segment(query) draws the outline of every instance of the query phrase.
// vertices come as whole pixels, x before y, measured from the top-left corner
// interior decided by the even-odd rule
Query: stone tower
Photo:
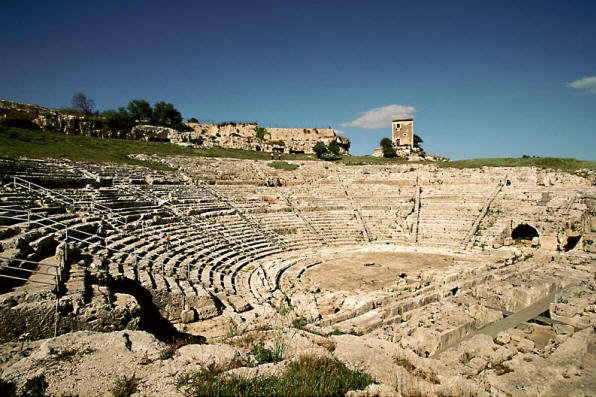
[[[413,147],[414,142],[413,139],[414,132],[413,131],[413,118],[406,118],[402,119],[397,119],[392,121],[392,138],[393,144],[397,147],[402,146],[406,146]]]

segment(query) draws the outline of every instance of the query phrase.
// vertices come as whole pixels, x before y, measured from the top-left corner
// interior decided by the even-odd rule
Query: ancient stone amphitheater
[[[593,246],[596,191],[593,172],[568,173],[532,168],[452,169],[430,165],[350,166],[305,160],[296,171],[275,170],[264,161],[175,157],[154,159],[176,168],[177,172],[159,172],[140,167],[32,160],[0,160],[0,219],[0,378],[21,388],[41,374],[49,395],[108,395],[113,378],[126,371],[143,380],[137,389],[141,395],[184,395],[174,380],[182,373],[214,362],[229,367],[229,373],[249,377],[282,370],[285,362],[303,354],[331,355],[352,368],[369,373],[377,384],[352,395],[477,395],[596,394],[594,327],[596,323],[595,267]],[[283,345],[284,362],[258,365],[249,351],[253,342]],[[166,358],[162,354],[165,344],[183,338],[191,342]]]

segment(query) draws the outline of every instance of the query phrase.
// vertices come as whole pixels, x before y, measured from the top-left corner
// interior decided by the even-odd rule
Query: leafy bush
[[[285,373],[277,377],[264,377],[252,379],[221,377],[221,369],[211,368],[192,374],[184,374],[178,378],[177,386],[184,389],[186,395],[193,396],[229,396],[233,395],[252,396],[343,396],[347,391],[362,389],[372,383],[372,379],[365,373],[350,370],[342,363],[334,359],[326,358],[303,357],[289,365]]]
[[[327,145],[323,142],[317,142],[313,148],[313,150],[318,158],[323,160],[330,161],[340,160],[342,158],[339,154],[340,149],[340,145],[338,143],[335,139]]]
[[[313,148],[313,150],[318,158],[320,159],[321,158],[323,154],[327,152],[327,146],[322,142],[317,142]]]
[[[335,139],[331,141],[328,146],[328,151],[333,154],[337,156],[339,155],[340,151],[340,145],[339,145],[337,140]]]
[[[334,161],[342,159],[340,158],[342,157],[338,155],[331,152],[327,151],[320,157],[322,160],[329,161]]]

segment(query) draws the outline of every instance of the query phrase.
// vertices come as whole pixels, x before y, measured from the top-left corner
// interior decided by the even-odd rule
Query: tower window
[[[396,129],[400,129],[401,127],[401,123],[396,123],[395,126]]]

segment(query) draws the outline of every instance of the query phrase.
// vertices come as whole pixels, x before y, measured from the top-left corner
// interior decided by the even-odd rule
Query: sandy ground
[[[456,256],[443,254],[410,252],[360,252],[336,253],[326,253],[321,256],[322,263],[306,271],[302,277],[307,280],[314,282],[322,288],[328,290],[351,290],[372,291],[392,285],[399,276],[404,273],[410,278],[416,277],[418,273],[430,270],[444,270],[457,265],[473,265],[479,261]]]

